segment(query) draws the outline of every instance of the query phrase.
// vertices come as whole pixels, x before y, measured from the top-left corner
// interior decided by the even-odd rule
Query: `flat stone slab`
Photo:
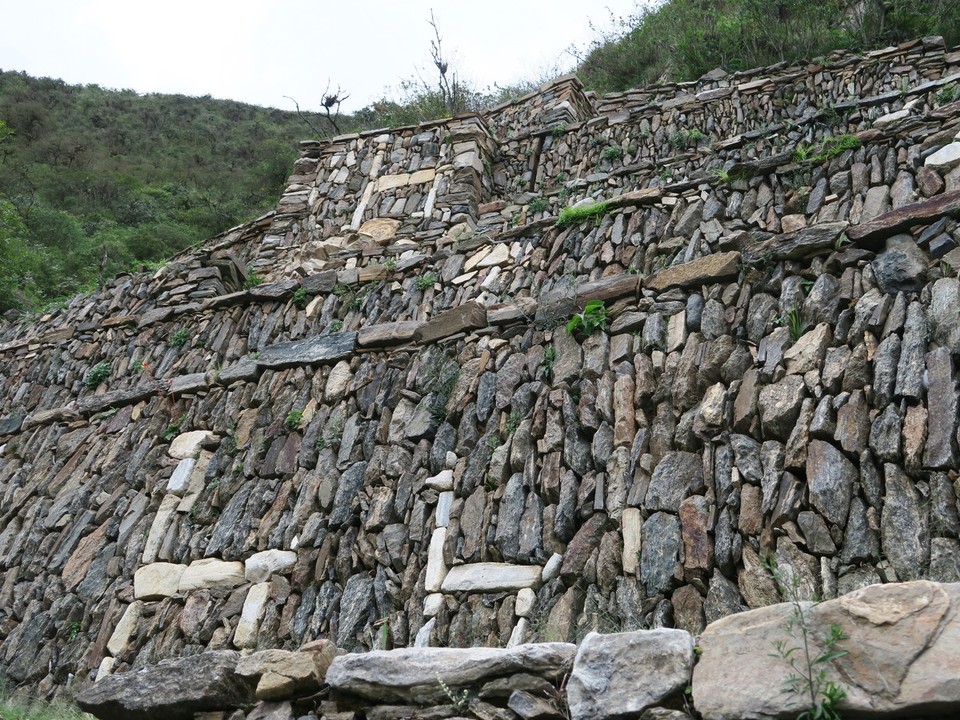
[[[487,323],[486,309],[474,301],[470,301],[445,312],[427,322],[414,333],[414,340],[419,343],[429,343],[463,331],[485,327]]]
[[[403,322],[386,323],[360,328],[358,335],[358,346],[363,347],[377,347],[401,344],[413,340],[415,333],[424,323],[417,321],[401,321]]]
[[[540,676],[552,681],[563,676],[572,666],[577,646],[567,643],[523,644],[509,649],[485,648],[412,648],[343,655],[334,659],[326,675],[326,682],[336,691],[360,696],[380,702],[400,702],[424,705],[449,702],[449,697],[440,684],[438,677],[453,691],[475,686],[492,679],[522,673]]]
[[[493,592],[517,590],[538,585],[541,580],[542,570],[540,566],[527,566],[502,563],[471,563],[450,568],[441,586],[442,592]]]
[[[665,629],[609,634],[589,633],[580,646],[567,687],[568,701],[572,720],[586,720],[596,718],[634,718],[648,708],[682,692],[690,682],[694,659],[693,640],[688,631]]]
[[[81,419],[81,415],[73,407],[61,407],[48,410],[36,412],[28,416],[23,420],[21,429],[25,431],[33,427],[46,424],[61,422],[72,422]]]
[[[110,391],[80,398],[77,402],[77,408],[82,413],[89,414],[96,413],[111,407],[119,407],[136,403],[151,397],[158,392],[158,386],[151,384],[142,384],[133,389]]]
[[[236,675],[234,670],[241,655],[236,651],[214,651],[162,663],[134,672],[127,672],[106,676],[77,695],[76,702],[84,710],[103,720],[192,720],[195,713],[237,708],[251,704],[254,699],[253,684]]]
[[[217,381],[223,385],[228,385],[240,381],[250,381],[255,380],[259,377],[260,370],[255,359],[250,357],[246,357],[233,364],[221,369],[217,375]]]
[[[850,239],[868,247],[877,247],[884,238],[916,225],[933,222],[945,215],[960,215],[960,190],[953,190],[916,203],[912,203],[878,216],[869,221],[849,228],[847,232]]]
[[[654,291],[661,291],[676,287],[687,287],[713,283],[736,276],[739,272],[740,253],[736,251],[717,253],[695,259],[689,262],[663,270],[644,282],[644,287]]]
[[[788,259],[797,259],[835,250],[837,240],[850,224],[845,221],[816,224],[791,232],[775,235],[764,240],[753,242],[743,248],[743,257],[746,262],[753,262],[763,259],[777,260]]]
[[[292,292],[299,286],[299,282],[294,279],[288,279],[279,282],[264,284],[250,288],[248,292],[252,298],[263,299],[279,299]]]
[[[169,392],[175,394],[192,393],[207,389],[209,385],[207,381],[205,373],[192,373],[194,374],[183,375],[173,378],[170,385]]]
[[[357,345],[357,332],[339,332],[304,340],[277,344],[269,347],[262,351],[256,360],[259,367],[278,368],[336,362],[352,355]]]

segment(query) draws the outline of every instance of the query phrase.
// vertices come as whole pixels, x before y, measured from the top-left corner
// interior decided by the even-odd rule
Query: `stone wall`
[[[730,615],[709,625],[696,639],[684,630],[663,628],[619,633],[589,633],[579,645],[559,642],[517,645],[511,648],[410,648],[350,654],[340,651],[328,640],[312,641],[298,651],[264,650],[247,654],[221,650],[161,663],[138,673],[116,673],[85,689],[77,698],[81,706],[102,720],[287,720],[430,717],[434,718],[471,717],[481,720],[601,720],[623,718],[646,720],[756,720],[791,719],[816,710],[810,703],[824,704],[829,716],[881,718],[952,718],[960,708],[956,644],[960,636],[960,585],[917,582],[873,585],[819,605],[795,601]],[[814,661],[830,637],[831,661]]]
[[[179,256],[153,275],[128,275],[37,320],[0,331],[0,673],[45,695],[75,690],[102,676],[208,650],[293,648],[322,637],[349,651],[412,646],[515,646],[527,641],[575,642],[589,632],[671,627],[697,634],[708,622],[781,599],[761,559],[773,556],[806,597],[828,596],[898,579],[959,580],[956,365],[960,351],[957,213],[960,209],[960,103],[952,102],[960,57],[930,39],[882,51],[596,100],[569,78],[490,113],[306,144],[276,211]],[[589,336],[568,334],[563,325],[591,299],[605,300],[607,327]],[[595,220],[557,223],[562,207],[605,201]]]

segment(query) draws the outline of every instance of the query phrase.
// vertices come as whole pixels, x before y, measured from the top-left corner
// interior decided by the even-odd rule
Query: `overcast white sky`
[[[71,84],[94,83],[106,88],[227,98],[266,106],[294,109],[287,95],[297,99],[303,109],[316,109],[328,81],[352,94],[343,108],[346,112],[365,106],[419,70],[430,78],[429,45],[433,33],[427,22],[432,7],[440,29],[445,53],[477,88],[540,77],[547,68],[571,69],[574,60],[564,51],[572,45],[584,47],[597,35],[589,25],[610,29],[610,15],[625,16],[635,8],[636,0],[446,0],[357,0],[348,3],[325,0],[164,0],[34,0],[25,2],[4,2],[0,32],[0,69],[26,71],[29,75],[59,78]]]

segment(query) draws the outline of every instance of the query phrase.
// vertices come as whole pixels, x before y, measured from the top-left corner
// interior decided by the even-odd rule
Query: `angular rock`
[[[580,645],[567,686],[567,694],[571,719],[586,720],[599,717],[618,718],[634,718],[648,708],[664,702],[681,693],[689,683],[693,666],[693,638],[684,630],[658,629],[605,635],[590,632]]]
[[[897,465],[887,464],[883,466],[886,492],[880,522],[882,551],[896,572],[898,580],[907,580],[922,577],[929,561],[930,548],[925,501],[918,492],[912,480]]]
[[[844,455],[831,444],[818,440],[812,440],[808,449],[806,471],[810,502],[826,519],[840,526],[844,525],[847,518],[853,486],[858,478],[857,469]]]
[[[215,438],[214,433],[204,430],[198,430],[180,434],[176,436],[171,443],[167,451],[170,456],[179,459],[195,458],[199,452],[202,445]]]
[[[680,520],[670,513],[658,512],[651,515],[643,525],[641,544],[642,550],[640,565],[640,579],[646,588],[648,594],[652,595],[669,590],[677,574],[678,565],[682,544]]]
[[[801,375],[811,370],[819,369],[823,362],[828,348],[833,340],[832,333],[829,324],[821,323],[812,330],[807,332],[793,345],[783,355],[787,373]]]
[[[234,672],[241,655],[233,651],[215,651],[170,661],[165,661],[137,672],[117,673],[103,678],[77,695],[76,702],[84,710],[103,720],[193,720],[194,713],[226,710],[247,706],[254,700],[253,686]]]
[[[960,305],[960,280],[952,277],[939,279],[932,285],[929,309],[929,318],[932,339],[956,354],[960,352],[960,314],[957,310]]]
[[[774,385],[764,386],[760,391],[758,403],[761,424],[765,437],[786,441],[794,427],[799,415],[801,407],[805,394],[805,385],[802,377],[795,375],[790,375]]]
[[[317,641],[316,650],[295,652],[275,649],[256,652],[240,659],[235,671],[238,676],[257,682],[256,695],[257,699],[272,699],[311,694],[320,689],[330,664],[336,656],[336,649],[333,643],[328,640]]]
[[[919,291],[925,282],[929,258],[910,235],[899,234],[886,239],[886,248],[871,264],[875,277],[882,291],[886,293],[909,292]]]
[[[667,453],[658,464],[653,473],[643,505],[651,511],[666,510],[676,513],[680,506],[681,501],[685,498],[698,475],[702,478],[703,464],[701,457],[693,453],[680,451]]]

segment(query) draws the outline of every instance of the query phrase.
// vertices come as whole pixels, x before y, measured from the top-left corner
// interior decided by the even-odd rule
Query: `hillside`
[[[691,81],[716,68],[732,71],[816,58],[841,49],[861,51],[925,36],[942,36],[949,47],[960,42],[960,5],[954,0],[772,0],[663,0],[639,4],[635,13],[619,21],[612,31],[596,39],[576,71],[587,87],[605,93],[661,82]]]
[[[296,143],[313,133],[294,113],[229,101],[173,95],[140,95],[131,91],[107,90],[94,85],[76,86],[15,72],[0,72],[0,119],[10,132],[0,131],[0,210],[6,209],[0,229],[0,238],[6,246],[5,264],[0,264],[0,309],[71,294],[84,287],[141,263],[161,260],[186,247],[273,207],[296,154]]]

